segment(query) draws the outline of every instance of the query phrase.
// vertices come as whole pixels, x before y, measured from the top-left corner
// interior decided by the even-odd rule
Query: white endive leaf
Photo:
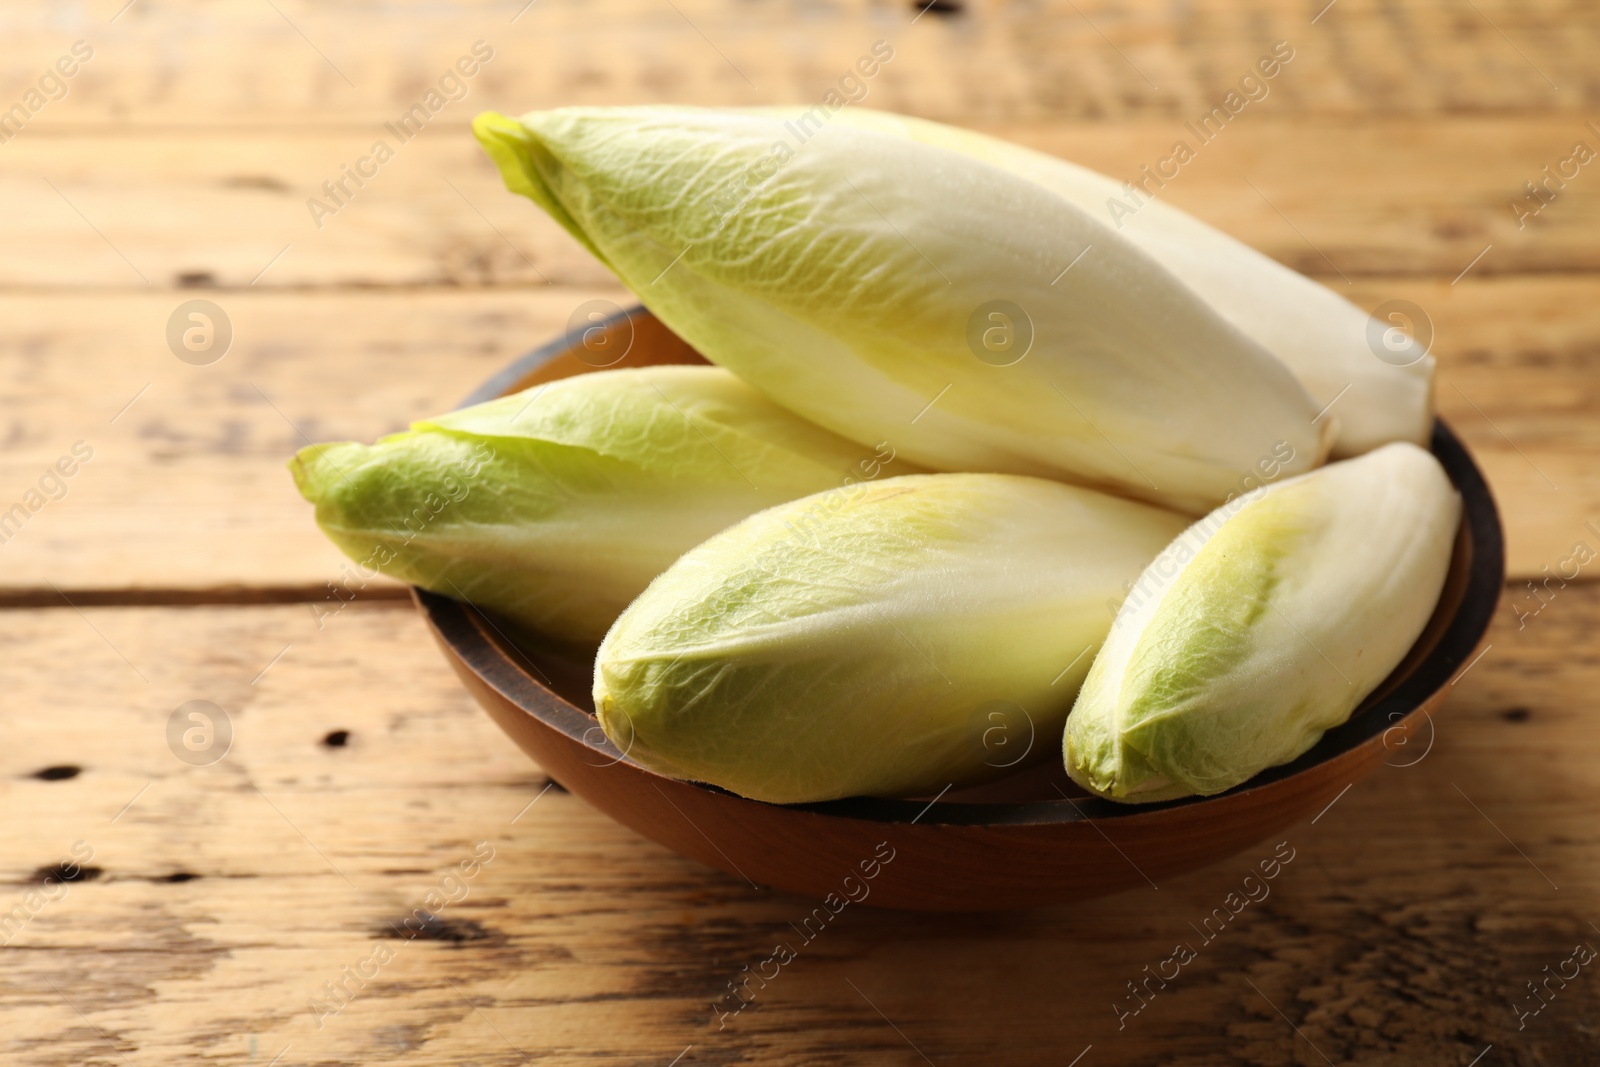
[[[1072,779],[1099,795],[1126,802],[1218,793],[1302,754],[1349,715],[1398,665],[1427,624],[1444,586],[1460,515],[1460,498],[1434,456],[1410,444],[1393,444],[1237,499],[1194,525],[1158,556],[1133,587],[1080,693],[1065,732],[1065,762]]]
[[[329,538],[358,564],[357,587],[378,572],[497,612],[527,626],[576,644],[596,644],[624,607],[683,552],[746,515],[856,478],[878,476],[892,452],[875,453],[795,417],[720,368],[671,366],[587,373],[420,422],[371,446],[351,442],[307,447],[290,465],[301,493],[316,506],[317,521]]]
[[[632,758],[664,774],[716,784],[744,796],[780,803],[824,800],[859,794],[904,795],[999,775],[1031,755],[1053,754],[1071,700],[1112,620],[1108,604],[1187,521],[1171,512],[1050,481],[1006,475],[942,474],[897,477],[809,497],[753,516],[692,550],[654,581],[616,622],[597,655],[594,694],[598,717],[608,736]]]
[[[1275,450],[1289,474],[1313,468],[1325,455],[1333,426],[1291,372],[1147,254],[1040,184],[953,151],[873,131],[831,125],[792,152],[776,118],[691,108],[573,108],[508,118],[481,114],[473,127],[513,190],[532,197],[616,272],[667,325],[711,359],[806,418],[862,443],[887,440],[912,461],[937,469],[1032,474],[1097,486],[1199,513],[1221,502]]]
[[[1434,359],[1390,321],[1378,322],[1336,293],[1160,199],[1147,196],[1095,171],[999,139],[930,121],[849,107],[830,120],[960,152],[1032,181],[1078,206],[1112,233],[1131,241],[1161,263],[1226,319],[1285,362],[1321,406],[1331,405],[1339,426],[1332,454],[1337,458],[1353,456],[1397,440],[1426,446],[1431,431]],[[757,112],[794,120],[802,113],[787,109]]]

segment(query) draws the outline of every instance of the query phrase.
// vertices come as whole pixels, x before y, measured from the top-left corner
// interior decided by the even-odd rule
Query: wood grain
[[[1296,53],[1271,100],[1296,114],[1451,114],[1589,108],[1600,102],[1591,62],[1598,16],[1590,9],[1561,1],[1391,4],[1376,0],[1341,0],[1312,22],[1326,4],[1221,0],[1175,6],[1155,0],[1039,1],[963,0],[917,14],[927,1],[837,0],[824,6],[791,1],[755,6],[723,0],[617,0],[602,10],[559,0],[469,0],[447,4],[394,0],[374,5],[317,5],[306,0],[140,1],[111,22],[126,0],[95,0],[70,21],[56,17],[48,0],[7,5],[0,22],[18,60],[3,85],[14,97],[78,37],[97,50],[66,96],[38,118],[38,124],[303,125],[385,121],[409,106],[478,38],[497,52],[473,86],[473,95],[522,107],[662,101],[724,105],[817,101],[876,39],[889,41],[897,53],[868,96],[874,106],[956,121],[1009,119],[1094,120],[1187,116],[1216,104],[1275,42],[1288,41]]]
[[[241,292],[0,296],[0,400],[7,415],[0,448],[0,512],[21,498],[47,467],[82,439],[96,454],[69,482],[66,498],[47,505],[1,547],[0,598],[28,602],[109,589],[191,596],[209,590],[280,590],[319,600],[344,561],[315,528],[284,467],[294,450],[315,440],[375,438],[451,405],[521,352],[563,333],[574,309],[591,298],[632,303],[620,288],[541,287],[406,292]],[[1432,319],[1441,365],[1438,405],[1487,470],[1506,521],[1512,575],[1531,576],[1567,557],[1575,539],[1600,544],[1584,525],[1600,519],[1600,426],[1591,414],[1600,400],[1600,306],[1588,276],[1470,277],[1457,284],[1403,278],[1362,280],[1345,290],[1361,306],[1410,299]],[[179,361],[166,349],[163,326],[176,305],[198,294],[215,299],[235,323],[234,349],[217,364],[198,368]]]
[[[0,683],[10,695],[12,741],[0,755],[0,799],[14,813],[0,870],[8,909],[79,840],[92,844],[94,874],[39,910],[3,948],[0,1048],[8,1061],[40,1064],[216,1062],[306,1064],[366,1063],[667,1063],[692,1044],[682,1063],[924,1062],[910,1043],[935,1062],[1064,1063],[1093,1043],[1092,1063],[1312,1063],[1311,1042],[1335,1063],[1464,1064],[1491,1042],[1503,1064],[1581,1063],[1600,1052],[1584,1020],[1600,1009],[1600,985],[1576,980],[1520,1034],[1507,1003],[1593,931],[1597,889],[1590,798],[1600,783],[1594,733],[1585,728],[1597,665],[1589,635],[1600,621],[1600,587],[1572,586],[1520,633],[1507,614],[1438,717],[1431,750],[1413,766],[1381,768],[1319,817],[1284,833],[1295,853],[1262,903],[1251,905],[1208,945],[1192,930],[1272,848],[1107,900],[1034,912],[921,918],[851,905],[808,944],[794,930],[817,902],[760,890],[664,851],[553,788],[469,700],[408,608],[354,604],[319,632],[303,606],[0,612]],[[212,699],[234,723],[233,750],[209,768],[181,764],[166,747],[165,722],[180,702]],[[481,840],[495,855],[415,941],[393,931]],[[799,956],[720,1031],[711,1004],[783,941]],[[1200,956],[1120,1031],[1114,1005],[1182,941]],[[395,954],[344,1010],[317,1023],[310,1001],[383,944]],[[75,778],[45,782],[36,773],[61,764],[82,768]],[[350,732],[343,748],[323,743],[333,730]],[[251,685],[285,643],[292,648]]]
[[[198,368],[175,359],[163,339],[166,320],[177,305],[192,295],[15,297],[4,302],[10,355],[0,355],[0,378],[8,424],[0,475],[8,508],[77,440],[92,446],[96,456],[69,480],[67,496],[40,509],[0,550],[6,554],[5,585],[11,589],[78,589],[189,590],[247,586],[316,590],[337,575],[343,558],[320,536],[284,467],[295,450],[317,440],[344,438],[369,440],[403,428],[409,420],[453,406],[471,388],[534,343],[561,332],[578,304],[619,290],[412,293],[402,300],[375,294],[261,293],[214,294],[235,326],[234,349],[218,363]]]
[[[0,1060],[33,1064],[562,1064],[1067,1063],[1525,1065],[1599,1061],[1600,988],[1586,971],[1520,1030],[1511,1003],[1597,931],[1595,706],[1600,586],[1509,587],[1490,649],[1453,689],[1425,758],[1366,778],[1319,818],[1288,831],[1297,856],[1272,887],[1120,1030],[1114,1006],[1242,882],[1251,855],[1110,900],[1028,913],[919,918],[851,906],[720,1031],[711,1004],[800,924],[816,902],[760,891],[663,851],[553,788],[472,705],[393,588],[377,587],[318,627],[312,603],[339,566],[281,468],[304,438],[375,436],[449,404],[522,350],[553,336],[583,299],[625,295],[535,210],[503,193],[464,128],[473,110],[670,101],[717,105],[813,103],[874,39],[897,49],[862,103],[995,131],[1128,179],[1224,95],[1273,40],[1292,42],[1295,60],[1162,195],[1362,303],[1411,299],[1438,328],[1439,405],[1488,471],[1505,514],[1513,575],[1559,566],[1600,515],[1597,280],[1600,182],[1587,168],[1521,230],[1507,202],[1580,139],[1600,146],[1595,11],[1568,3],[1227,0],[953,0],[919,17],[909,0],[750,5],[726,0],[620,0],[600,7],[547,0],[391,0],[339,5],[253,0],[24,0],[0,8],[0,108],[15,102],[78,39],[96,51],[67,89],[0,147],[7,255],[0,258],[0,507],[9,507],[78,439],[96,455],[0,554],[0,677],[13,741],[1,751]],[[481,38],[496,57],[353,203],[318,231],[304,201]],[[179,364],[162,340],[173,307],[196,295],[219,301],[240,328],[233,352],[210,368]],[[238,729],[233,751],[213,767],[182,764],[164,740],[168,716],[190,698],[218,702]],[[412,941],[395,933],[479,840],[496,856]],[[311,1000],[383,945],[395,957],[319,1030]],[[78,840],[95,848],[85,878],[33,914],[27,896]]]
[[[403,145],[379,124],[334,129],[254,127],[207,132],[125,129],[85,132],[27,130],[8,144],[1,182],[12,254],[0,263],[0,289],[134,289],[212,285],[231,288],[610,284],[608,273],[529,201],[508,193],[463,124],[475,110],[494,105],[517,113],[542,104],[536,99],[481,100]],[[1472,265],[1472,276],[1521,272],[1592,272],[1600,268],[1600,175],[1583,168],[1537,215],[1520,222],[1508,205],[1583,140],[1600,150],[1600,139],[1578,110],[1512,118],[1296,119],[1267,110],[1244,114],[1205,145],[1177,119],[1120,123],[986,123],[977,127],[1130,181],[1183,140],[1198,153],[1160,195],[1292,267],[1342,286],[1363,275],[1430,274],[1450,281]],[[314,219],[306,202],[382,139],[396,154],[337,214]]]

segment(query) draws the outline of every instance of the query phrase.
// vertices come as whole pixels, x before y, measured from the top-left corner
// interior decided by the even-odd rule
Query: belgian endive
[[[1133,802],[1218,793],[1305,752],[1329,729],[1342,723],[1402,660],[1433,613],[1445,581],[1460,514],[1460,499],[1434,456],[1410,444],[1394,444],[1239,498],[1194,525],[1158,556],[1133,587],[1077,699],[1065,729],[1065,768],[1076,782],[1101,796]]]
[[[615,623],[597,655],[593,698],[606,735],[634,760],[670,776],[712,783],[744,796],[778,803],[818,801],[860,794],[911,795],[982,779],[1054,753],[1071,700],[1112,620],[1106,604],[1184,525],[1186,520],[1162,509],[1040,479],[987,473],[900,476],[824,493],[756,514],[692,550],[654,581]]]
[[[596,644],[624,607],[683,552],[753,512],[852,480],[880,476],[894,459],[892,448],[866,449],[801,420],[719,368],[675,366],[587,373],[423,421],[369,446],[351,442],[308,446],[292,460],[291,471],[325,533],[359,566],[358,583],[380,573],[475,604],[570,642]],[[913,469],[901,461],[890,470]]]
[[[1039,475],[1103,488],[1200,514],[1222,501],[1274,450],[1287,447],[1289,474],[1316,467],[1331,444],[1333,421],[1282,362],[1141,248],[1056,192],[998,166],[919,140],[839,123],[799,142],[778,117],[740,112],[663,108],[569,108],[521,116],[479,115],[473,127],[512,190],[529,196],[606,264],[677,334],[784,406],[859,443],[889,440],[908,459],[934,469]]]
[[[999,139],[921,119],[849,107],[831,121],[959,152],[1028,180],[1078,206],[1105,228],[1107,238],[1123,237],[1159,261],[1223,317],[1284,362],[1339,425],[1332,455],[1345,458],[1397,440],[1426,446],[1431,430],[1433,360],[1421,341],[1399,330],[1398,325],[1417,326],[1398,317],[1377,321],[1338,294],[1162,200],[1163,177],[1146,169],[1136,184],[1123,185],[1095,171]],[[768,111],[795,125],[805,121],[805,111]]]

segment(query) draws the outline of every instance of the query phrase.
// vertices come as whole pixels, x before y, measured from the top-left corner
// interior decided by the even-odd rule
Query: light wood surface
[[[236,288],[615,284],[607,272],[528,200],[510,197],[464,123],[445,114],[419,137],[402,145],[377,122],[368,127],[125,130],[29,128],[9,144],[0,193],[13,208],[0,284],[29,290],[165,288],[196,283]],[[1080,162],[1125,181],[1170,153],[1175,139],[1190,141],[1198,154],[1162,192],[1165,198],[1306,273],[1342,289],[1362,276],[1417,275],[1451,280],[1491,244],[1468,278],[1519,272],[1587,272],[1600,268],[1600,182],[1586,184],[1587,168],[1522,228],[1507,203],[1585,137],[1599,151],[1600,141],[1581,111],[1522,117],[1395,119],[1299,118],[1274,111],[1270,96],[1257,116],[1245,111],[1209,145],[1186,130],[1187,111],[1168,119],[1119,122],[979,123],[977,128]],[[319,227],[305,204],[381,138],[395,146],[395,158]],[[467,98],[460,119],[489,106],[516,113],[530,108],[518,99]]]
[[[1600,1005],[1596,986],[1575,982],[1520,1034],[1506,1004],[1580,940],[1600,944],[1592,799],[1600,783],[1582,691],[1595,675],[1591,634],[1600,621],[1600,588],[1585,584],[1563,593],[1521,634],[1505,619],[1437,719],[1432,750],[1412,767],[1382,767],[1317,819],[1285,832],[1296,859],[1209,947],[1192,931],[1273,848],[1108,899],[1029,913],[923,917],[849,907],[807,946],[794,930],[818,902],[762,890],[669,853],[553,788],[464,693],[406,604],[353,605],[319,632],[305,606],[13,610],[0,615],[12,739],[0,756],[7,827],[6,906],[22,900],[32,873],[86,840],[102,873],[42,909],[4,951],[5,1054],[13,1063],[121,1063],[68,1000],[136,1063],[265,1063],[289,1045],[283,1063],[519,1064],[508,1041],[538,1063],[665,1064],[692,1043],[687,1063],[923,1063],[906,1038],[936,1063],[1064,1064],[1091,1043],[1093,1063],[1321,1063],[1267,998],[1335,1063],[1464,1064],[1491,1042],[1515,1063],[1580,1063],[1593,1049],[1584,1022]],[[170,710],[197,696],[223,706],[235,726],[234,751],[213,767],[185,767],[165,747]],[[481,839],[496,850],[463,899],[439,910],[438,940],[401,941],[389,933]],[[386,938],[396,957],[349,1007],[317,1028],[310,1000]],[[785,940],[799,953],[764,994],[720,1031],[711,1004]],[[1183,941],[1200,957],[1121,1032],[1112,1005]],[[73,780],[43,782],[28,775],[61,763],[84,768]],[[321,743],[330,730],[351,731],[342,749]],[[286,644],[293,647],[252,686],[251,681]]]
[[[0,482],[17,498],[76,440],[92,445],[96,457],[71,479],[67,497],[42,509],[4,549],[0,604],[51,588],[169,590],[192,596],[231,586],[248,586],[263,595],[312,590],[337,577],[342,558],[317,531],[283,467],[295,449],[323,439],[371,439],[449,406],[518,354],[561,334],[575,308],[595,298],[631,305],[632,297],[615,285],[531,288],[180,292],[0,293],[0,314],[16,355],[0,359],[0,378],[13,428],[0,454]],[[1411,300],[1433,317],[1440,359],[1438,406],[1486,469],[1502,507],[1512,575],[1525,578],[1560,563],[1600,509],[1600,380],[1593,369],[1600,342],[1600,294],[1592,275],[1562,274],[1471,279],[1361,278],[1347,288],[1353,300],[1371,308],[1391,299]],[[162,339],[166,316],[194,295],[214,299],[235,323],[234,349],[214,366],[192,367],[173,358]]]
[[[0,108],[18,100],[79,39],[95,56],[0,152],[5,228],[0,274],[0,508],[8,507],[79,440],[95,454],[0,552],[0,676],[6,698],[0,927],[0,1061],[33,1064],[672,1064],[1073,1064],[1560,1064],[1596,1061],[1600,987],[1586,969],[1533,1017],[1527,986],[1600,937],[1600,840],[1595,836],[1598,561],[1539,603],[1520,581],[1557,566],[1600,525],[1600,173],[1591,163],[1521,230],[1507,203],[1582,140],[1600,149],[1599,16],[1570,4],[1104,0],[966,4],[957,16],[881,0],[763,6],[712,0],[406,2],[91,0],[70,6],[29,0],[1,10]],[[810,944],[793,932],[817,902],[760,890],[667,853],[558,790],[470,703],[395,587],[376,586],[319,628],[313,606],[341,562],[315,531],[282,466],[307,439],[370,438],[453,403],[503,363],[559,332],[583,300],[629,298],[534,208],[503,193],[465,130],[475,110],[618,103],[811,104],[878,38],[897,49],[864,103],[990,130],[1125,178],[1158,157],[1278,39],[1297,49],[1285,71],[1163,195],[1370,308],[1392,298],[1416,301],[1436,324],[1440,408],[1480,459],[1502,503],[1513,579],[1487,654],[1451,689],[1430,752],[1414,766],[1386,768],[1286,835],[1297,858],[1211,943],[1192,931],[1270,850],[1107,900],[1022,914],[908,917],[852,904]],[[480,39],[496,58],[346,209],[317,229],[304,203]],[[197,296],[217,301],[237,327],[230,354],[207,368],[178,362],[163,339],[172,309]],[[236,728],[232,750],[213,766],[185,765],[167,748],[167,718],[191,698],[216,702]],[[496,851],[416,941],[394,931],[482,840]],[[720,1027],[712,1005],[786,939],[800,951],[750,1006]],[[1199,955],[1120,1031],[1114,1006],[1182,940]],[[312,999],[381,949],[394,957],[319,1029]],[[80,840],[95,854],[59,901],[28,896]]]

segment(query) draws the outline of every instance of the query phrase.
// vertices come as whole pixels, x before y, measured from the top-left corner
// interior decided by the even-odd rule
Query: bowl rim
[[[1384,692],[1388,678],[1374,690],[1385,695],[1324,734],[1313,747],[1293,761],[1263,770],[1245,782],[1221,793],[1142,804],[1120,803],[1092,796],[1030,801],[988,802],[860,797],[776,807],[823,816],[887,824],[918,822],[937,804],[935,823],[980,826],[1061,824],[1135,818],[1236,797],[1273,786],[1394,731],[1406,729],[1405,721],[1450,683],[1479,646],[1497,609],[1505,577],[1503,529],[1492,492],[1470,453],[1441,417],[1435,417],[1429,446],[1462,497],[1464,526],[1471,553],[1461,600],[1433,649],[1392,689]],[[467,667],[518,709],[606,760],[628,763],[630,770],[749,803],[761,803],[709,784],[671,779],[629,759],[604,736],[594,716],[541,684],[496,642],[482,624],[499,633],[493,622],[469,604],[412,586],[413,601],[437,632]],[[580,340],[571,328],[564,335],[521,356],[482,383],[460,402],[463,407],[502,397],[545,364],[572,351]],[[608,329],[652,314],[639,304],[584,325],[585,329]]]

